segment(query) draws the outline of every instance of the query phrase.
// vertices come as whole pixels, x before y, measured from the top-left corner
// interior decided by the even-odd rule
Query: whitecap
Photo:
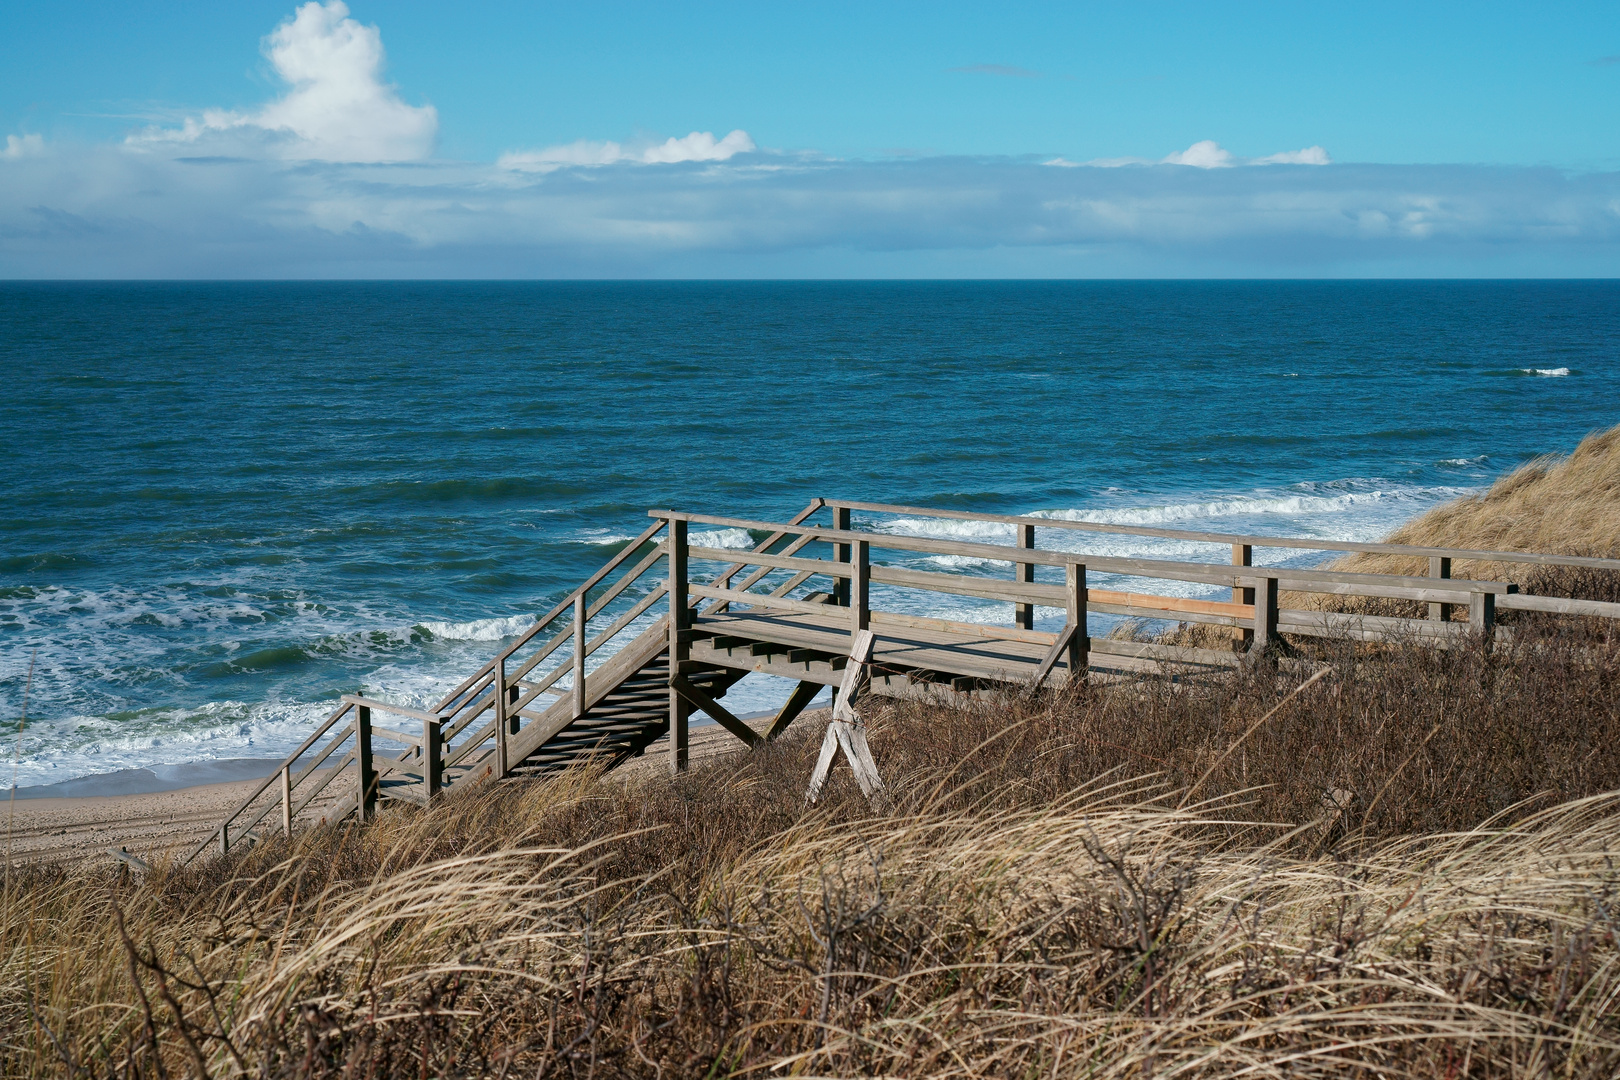
[[[1567,367],[1559,367],[1557,368],[1526,368],[1518,369],[1524,374],[1542,377],[1568,377],[1571,373],[1571,369]]]
[[[535,615],[515,615],[514,616],[489,618],[460,622],[425,621],[415,625],[440,640],[475,641],[498,641],[521,633],[534,624]]]

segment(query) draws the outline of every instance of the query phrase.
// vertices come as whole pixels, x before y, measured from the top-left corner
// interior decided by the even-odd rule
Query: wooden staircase
[[[428,711],[351,694],[186,859],[214,846],[225,851],[301,821],[370,817],[381,799],[427,804],[447,789],[519,777],[541,777],[587,761],[611,769],[666,737],[671,771],[687,766],[689,716],[699,710],[749,745],[781,734],[823,688],[843,684],[850,644],[864,630],[877,638],[862,683],[868,693],[952,700],[962,694],[1001,694],[1144,674],[1195,679],[1270,655],[1283,644],[1279,634],[1409,641],[1451,648],[1464,641],[1511,639],[1512,628],[1495,625],[1498,608],[1620,620],[1620,604],[1519,594],[1512,583],[1451,578],[1452,558],[1620,569],[1620,561],[1215,534],[816,499],[787,522],[766,522],[659,510],[650,526],[519,637]],[[1092,556],[1036,548],[1036,529],[1150,535],[1232,545],[1232,564]],[[1429,556],[1429,578],[1251,565],[1253,547],[1336,548]],[[1094,613],[1205,624],[1232,635],[1231,650],[1089,638],[1088,618]],[[1012,546],[852,530],[851,509],[866,513],[990,522],[1010,528]],[[908,590],[1005,604],[1009,623],[960,622],[873,608],[872,586],[899,600]],[[720,703],[730,688],[751,671],[798,682],[762,737]],[[1428,619],[1287,607],[1283,598],[1306,593],[1343,597],[1380,597],[1428,607]],[[1231,590],[1232,601],[1089,589],[1091,571]],[[750,533],[752,549],[732,550],[693,542],[687,532],[693,524]],[[972,570],[946,573],[920,569],[917,556],[964,560]],[[910,566],[872,560],[873,548],[907,553]],[[808,522],[823,509],[833,512],[830,526]],[[1036,629],[1038,608],[1045,608],[1051,629]]]

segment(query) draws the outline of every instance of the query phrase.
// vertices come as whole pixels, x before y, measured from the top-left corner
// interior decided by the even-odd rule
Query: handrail
[[[1469,561],[1573,566],[1590,568],[1620,570],[1620,559],[1406,545],[1208,532],[1143,526],[1135,526],[1022,515],[1002,515],[828,499],[824,501],[827,506],[869,512],[1051,528],[1107,534],[1143,536],[1219,544],[1445,558]]]
[[[1442,592],[1447,595],[1431,597],[1438,602],[1456,602],[1455,595],[1477,592],[1506,593],[1518,591],[1515,583],[1462,579],[1450,579],[1276,567],[1230,566],[1156,559],[1102,556],[963,541],[952,541],[813,526],[800,526],[785,530],[827,541],[848,543],[865,542],[876,548],[968,557],[992,561],[1060,566],[1084,564],[1091,569],[1128,576],[1145,576],[1216,585],[1250,586],[1258,579],[1277,579],[1285,589],[1298,592],[1334,592],[1351,595],[1375,595],[1427,600],[1428,596],[1406,597],[1394,590]],[[676,520],[761,531],[783,529],[781,523],[656,509],[648,514]],[[1357,585],[1380,591],[1359,593]],[[1452,580],[1461,582],[1449,587],[1438,583]]]
[[[224,819],[219,827],[212,831],[183,861],[188,862],[204,849],[239,816],[265,791],[276,778],[280,769],[266,777],[259,787],[251,794]],[[305,752],[354,706],[344,702],[310,735],[304,740],[294,752],[283,759],[283,768],[287,767]]]

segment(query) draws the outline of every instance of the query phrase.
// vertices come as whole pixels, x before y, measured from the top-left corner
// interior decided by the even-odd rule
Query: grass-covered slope
[[[1568,457],[1540,457],[1503,476],[1481,495],[1463,497],[1430,510],[1391,533],[1385,542],[1395,544],[1620,558],[1620,426],[1586,437]],[[1418,558],[1354,554],[1335,561],[1331,568],[1363,572],[1427,575],[1428,565]],[[1544,573],[1524,564],[1459,562],[1453,569],[1457,576],[1517,582],[1533,586]]]
[[[1335,656],[1333,673],[1310,684],[1257,667],[1210,686],[1155,683],[963,710],[873,703],[872,748],[895,797],[892,812],[874,815],[840,766],[820,808],[802,804],[821,732],[813,729],[671,780],[573,777],[453,795],[431,810],[394,806],[371,825],[318,829],[187,869],[159,869],[143,882],[96,868],[37,869],[8,878],[0,920],[0,1074],[11,1076],[840,1076],[1068,1077],[1399,1076],[1613,1078],[1620,1061],[1620,803],[1620,650],[1602,638],[1526,634],[1495,653],[1391,649],[1373,657]]]

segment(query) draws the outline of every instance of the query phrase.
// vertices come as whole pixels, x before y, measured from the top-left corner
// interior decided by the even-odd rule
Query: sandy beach
[[[12,862],[110,860],[109,849],[121,847],[147,861],[167,853],[182,853],[205,838],[222,818],[258,787],[261,780],[250,779],[125,794],[5,798],[0,804],[6,823],[6,849]],[[741,744],[720,726],[709,724],[690,729],[690,756],[693,763],[741,748]],[[652,744],[644,756],[628,763],[614,774],[630,778],[663,769],[667,737]],[[769,726],[769,715],[747,720],[759,731]],[[817,722],[817,713],[808,712],[798,722]]]

